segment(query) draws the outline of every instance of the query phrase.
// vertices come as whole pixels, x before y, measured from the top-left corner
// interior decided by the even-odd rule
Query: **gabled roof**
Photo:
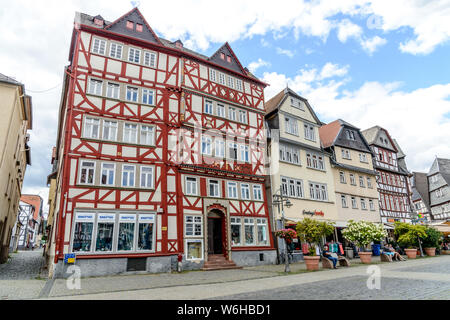
[[[429,190],[427,174],[426,173],[418,172],[413,172],[413,181],[414,183],[412,187],[412,193],[413,191],[412,199],[415,200],[422,200],[427,208],[428,208],[428,211],[431,211],[430,206]]]
[[[153,31],[137,7],[133,8],[133,9],[105,27],[105,29],[109,30],[113,32],[124,34],[131,37],[138,38],[151,42],[162,44],[158,37]],[[144,26],[142,32],[136,32],[136,24],[140,24]],[[130,30],[127,26],[127,21],[132,21],[134,24],[134,29]]]
[[[447,183],[450,187],[450,159],[440,158],[436,158],[433,163],[428,174],[427,175],[429,176],[438,173],[440,173],[443,178]]]
[[[318,124],[321,125],[323,124],[319,119],[309,103],[308,100],[302,97],[288,87],[287,87],[281,91],[265,103],[265,106],[266,116],[275,110],[279,109],[279,108],[289,96],[292,96],[298,99],[303,101],[311,114]]]
[[[234,70],[234,71],[242,73],[243,75],[247,75],[246,71],[241,64],[228,43],[227,41],[226,43],[221,46],[208,60],[226,68]],[[224,55],[224,59],[220,58],[222,53]],[[230,57],[231,61],[232,62],[228,62],[227,58]]]
[[[33,206],[35,209],[33,218],[36,220],[41,216],[43,215],[43,199],[38,195],[29,195],[23,194],[19,200],[23,202]]]
[[[369,145],[375,145],[379,146],[383,148],[387,148],[386,145],[382,144],[379,143],[379,139],[380,133],[383,130],[390,141],[390,142],[393,148],[392,151],[396,152],[397,153],[398,152],[392,138],[387,130],[379,126],[375,126],[368,129],[361,131],[361,132]]]
[[[3,82],[16,85],[21,85],[23,84],[19,82],[13,78],[12,78],[0,73],[0,82]]]
[[[327,148],[335,145],[347,148],[355,149],[360,151],[372,153],[369,145],[364,137],[361,133],[359,128],[341,119],[338,119],[330,123],[319,128],[319,132],[322,145],[323,148]],[[349,140],[345,135],[345,129],[349,129],[356,133],[355,140]]]
[[[320,138],[322,145],[323,149],[329,147],[333,145],[342,127],[340,121],[336,120],[319,128],[319,132]]]
[[[397,141],[395,140],[397,139],[393,139],[394,144],[398,151],[397,154],[397,158],[402,158],[406,157],[406,156],[400,147]]]

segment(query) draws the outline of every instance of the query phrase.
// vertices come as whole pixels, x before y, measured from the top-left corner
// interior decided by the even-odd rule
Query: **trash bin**
[[[353,259],[353,248],[349,247],[346,247],[345,250],[345,254],[347,258],[352,259]]]
[[[372,250],[373,256],[380,256],[380,251],[381,245],[379,244],[373,244],[372,246]]]

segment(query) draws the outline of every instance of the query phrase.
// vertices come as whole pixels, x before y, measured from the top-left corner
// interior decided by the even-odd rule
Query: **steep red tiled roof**
[[[285,94],[285,90],[284,89],[270,99],[265,103],[265,108],[266,114],[267,114],[275,110],[278,105],[283,98]]]
[[[332,145],[336,137],[339,132],[341,127],[341,122],[338,120],[336,120],[332,122],[319,128],[319,133],[321,142],[323,147],[326,148]]]
[[[39,217],[39,214],[41,210],[42,198],[38,195],[22,195],[20,199],[20,201],[21,201],[34,206],[35,208],[34,214],[33,217],[36,221]]]

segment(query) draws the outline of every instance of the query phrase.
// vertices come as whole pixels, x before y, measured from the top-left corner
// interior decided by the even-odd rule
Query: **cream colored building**
[[[307,100],[303,98],[290,89],[286,88],[266,102],[266,123],[268,130],[268,154],[270,161],[270,180],[269,205],[273,213],[274,225],[280,228],[282,215],[276,206],[272,206],[273,195],[282,192],[284,197],[288,198],[293,205],[289,208],[284,207],[284,214],[287,225],[292,225],[306,217],[310,217],[321,220],[336,221],[338,217],[337,215],[334,182],[329,159],[330,154],[322,150],[319,134],[319,129],[322,124],[312,109]]]
[[[349,220],[381,223],[379,211],[378,198],[378,194],[376,182],[376,172],[373,167],[372,154],[370,147],[358,128],[340,119],[321,127],[319,131],[323,149],[332,154],[331,163],[336,201],[337,219],[335,225],[338,230],[346,226]]]
[[[31,129],[32,124],[31,97],[26,95],[24,85],[0,73],[0,108],[1,112],[0,123],[0,178],[2,191],[0,194],[0,263],[6,262],[8,258],[9,245],[13,228],[17,219],[18,208],[25,171],[27,164],[31,164],[30,149],[27,144],[28,140],[27,130]]]

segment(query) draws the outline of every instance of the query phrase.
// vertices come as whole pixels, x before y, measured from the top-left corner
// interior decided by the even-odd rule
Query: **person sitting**
[[[332,261],[334,270],[338,268],[336,266],[338,259],[332,256],[329,250],[329,249],[328,245],[325,245],[322,254],[324,257]]]
[[[389,246],[391,245],[385,244],[382,249],[383,249],[383,253],[389,256],[392,256],[393,259],[394,256],[394,252],[391,251]]]
[[[404,261],[407,259],[405,259],[397,252],[395,250],[391,244],[390,244],[388,248],[389,250],[393,255],[393,259],[399,261]]]
[[[442,250],[449,250],[449,247],[447,243],[443,243]]]

